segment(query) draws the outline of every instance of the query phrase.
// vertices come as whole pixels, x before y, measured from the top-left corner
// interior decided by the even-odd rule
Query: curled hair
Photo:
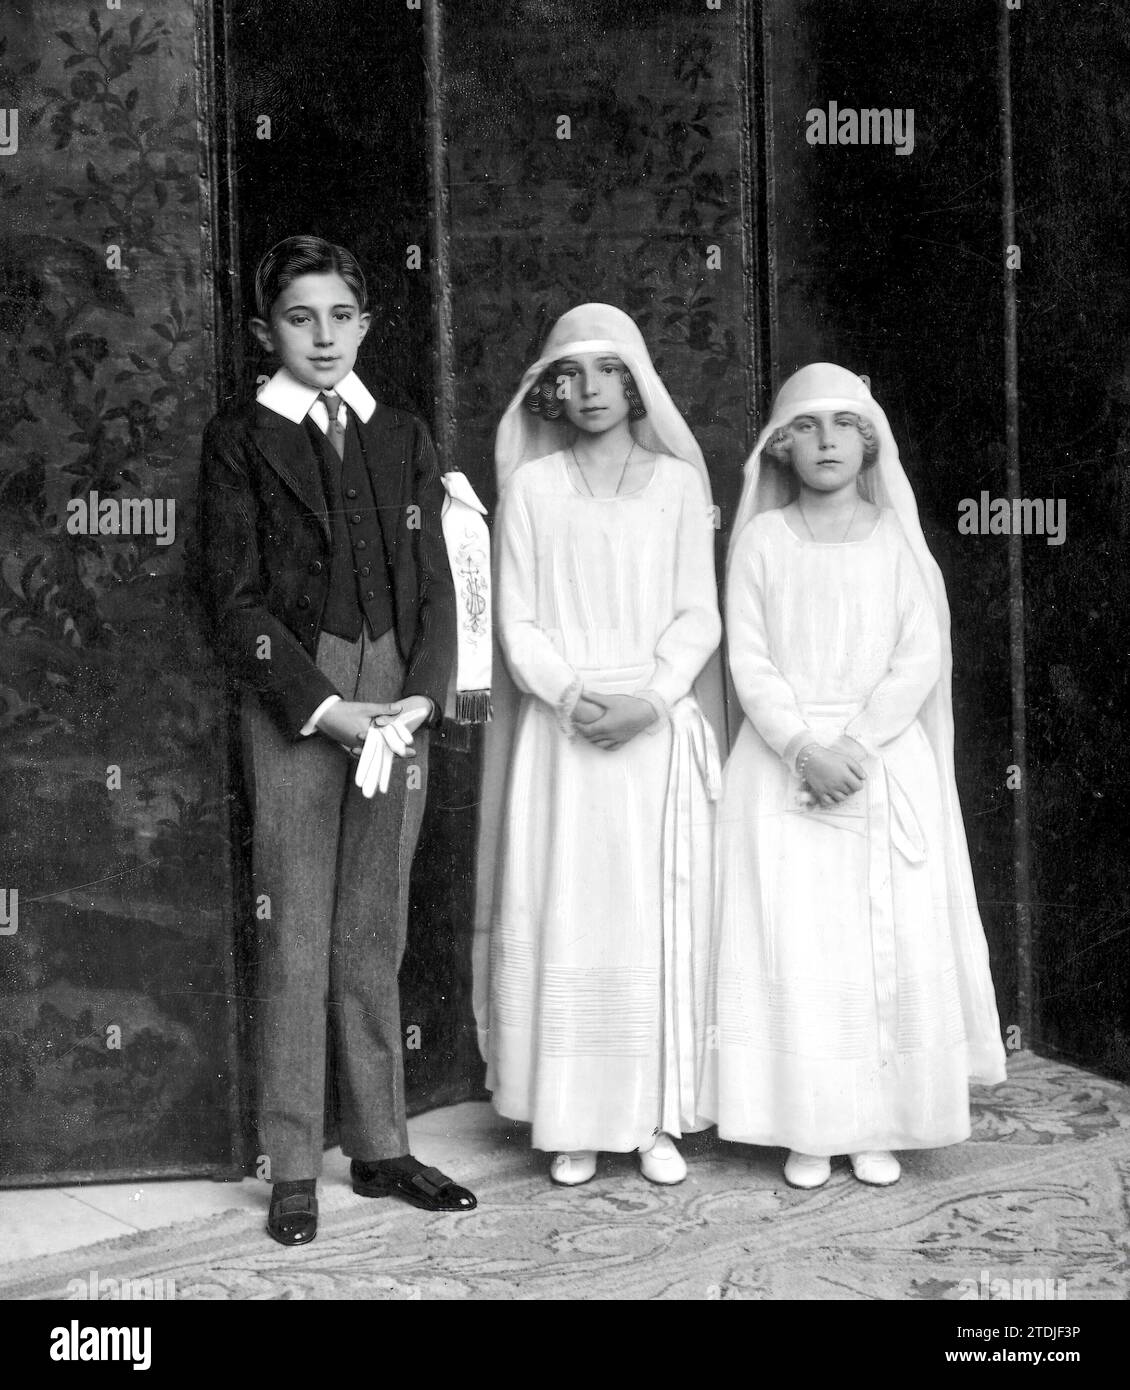
[[[338,274],[352,292],[362,313],[368,310],[368,298],[364,274],[356,257],[347,249],[315,236],[301,235],[286,238],[275,245],[262,257],[256,269],[254,280],[256,315],[268,322],[275,302],[293,281],[307,274]]]
[[[763,452],[773,461],[779,464],[792,467],[792,439],[791,422],[787,425],[779,428],[767,439]],[[861,415],[852,414],[853,422],[863,441],[863,450],[862,467],[867,470],[876,464],[879,454],[879,441],[874,425]],[[851,412],[836,412],[838,414]]]
[[[523,403],[527,411],[548,421],[557,421],[564,412],[565,397],[558,395],[558,381],[562,374],[560,362],[554,362],[547,367],[526,393]],[[631,372],[626,367],[621,370],[621,380],[629,407],[629,419],[633,422],[644,417],[647,412]]]

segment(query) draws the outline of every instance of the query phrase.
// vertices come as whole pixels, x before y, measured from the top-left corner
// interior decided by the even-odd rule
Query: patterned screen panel
[[[0,341],[6,381],[0,413],[0,731],[5,769],[0,814],[5,925],[1,930],[0,1171],[4,1181],[218,1169],[229,1163],[233,1129],[232,898],[222,705],[183,588],[184,555],[202,424],[211,409],[212,347],[203,312],[200,162],[192,5],[162,0],[128,14],[48,0],[6,15],[0,63],[0,104],[18,114],[18,147],[1,160]]]

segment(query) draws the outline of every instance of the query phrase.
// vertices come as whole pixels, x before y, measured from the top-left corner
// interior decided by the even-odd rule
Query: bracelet
[[[814,742],[805,746],[796,761],[796,770],[798,778],[803,781],[807,764],[814,752],[821,750],[821,745]]]

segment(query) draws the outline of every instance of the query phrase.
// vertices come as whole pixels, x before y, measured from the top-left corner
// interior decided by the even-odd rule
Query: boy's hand
[[[431,716],[433,705],[429,698],[420,696],[408,696],[382,707],[385,712],[375,718],[379,728],[393,722],[412,733]]]
[[[371,718],[355,776],[355,782],[366,798],[371,798],[378,789],[384,795],[390,786],[392,767],[397,757],[410,757],[416,752],[411,735],[431,713],[433,703],[425,697],[409,697],[388,706],[386,712]]]
[[[617,750],[657,720],[656,711],[649,701],[625,694],[594,694],[584,691],[577,707],[592,706],[601,710],[600,717],[590,722],[580,722],[576,725],[578,733],[589,742],[608,751]]]
[[[328,708],[319,718],[317,726],[318,730],[354,754],[359,754],[368,732],[371,720],[377,719],[383,722],[391,722],[397,718],[403,706],[412,702],[363,702],[339,701]],[[425,711],[411,728],[417,727],[430,710],[430,702],[424,701]]]
[[[857,760],[831,748],[815,749],[809,754],[805,763],[803,777],[817,805],[824,806],[832,805],[842,801],[860,789],[866,779],[866,774]]]

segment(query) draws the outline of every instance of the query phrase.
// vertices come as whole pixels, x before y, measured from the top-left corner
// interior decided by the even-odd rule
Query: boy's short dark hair
[[[558,382],[561,374],[560,363],[554,362],[547,367],[527,392],[523,401],[526,410],[548,421],[556,421],[564,412],[564,400],[558,393]],[[626,366],[622,368],[621,379],[629,406],[629,420],[635,421],[644,417],[647,412],[631,372]]]
[[[367,312],[368,300],[364,274],[356,257],[347,249],[316,236],[300,235],[286,238],[275,245],[262,257],[256,269],[254,281],[256,315],[265,321],[269,321],[273,305],[290,283],[306,274],[337,274],[343,279],[355,296],[361,312]]]

